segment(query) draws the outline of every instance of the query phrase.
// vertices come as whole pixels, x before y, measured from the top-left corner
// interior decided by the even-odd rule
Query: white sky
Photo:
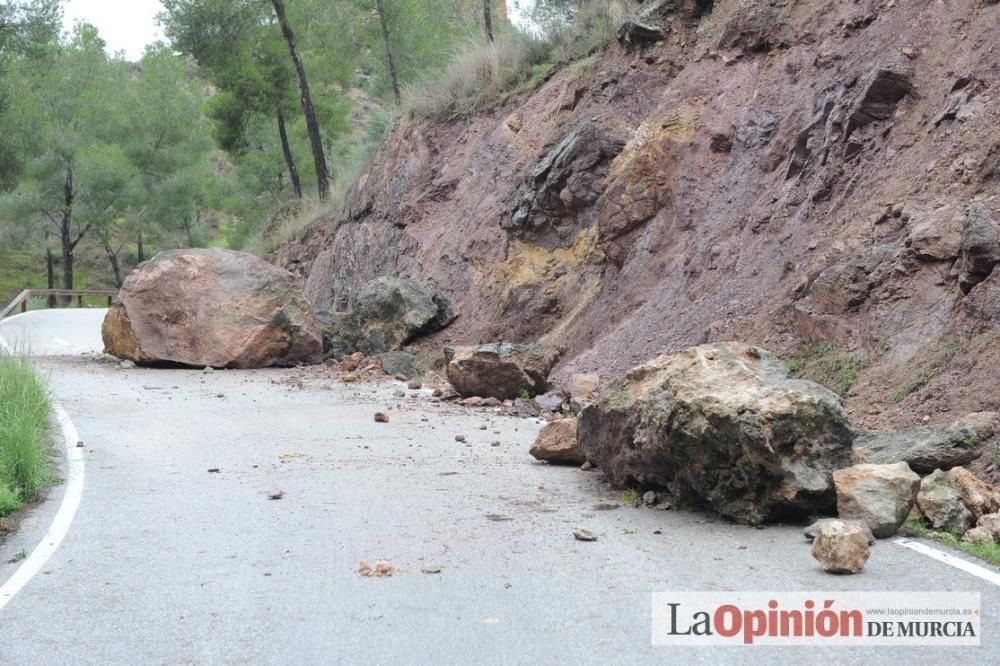
[[[70,31],[77,20],[83,20],[96,26],[107,45],[110,52],[125,51],[127,59],[135,61],[141,58],[145,46],[162,37],[162,33],[155,21],[155,16],[163,9],[159,0],[66,0],[64,4],[64,29]]]

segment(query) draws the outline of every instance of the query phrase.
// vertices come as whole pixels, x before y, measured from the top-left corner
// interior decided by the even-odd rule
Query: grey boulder
[[[993,412],[981,412],[968,415],[944,427],[919,426],[898,431],[863,434],[854,441],[855,458],[863,463],[884,464],[906,462],[914,472],[926,475],[936,469],[946,469],[970,463],[980,455],[983,445],[1000,431],[1000,414]]]
[[[598,400],[583,410],[578,427],[578,441],[585,456],[619,485],[671,485],[682,497],[707,503],[712,509],[741,523],[758,524],[766,521],[831,511],[836,503],[832,471],[849,466],[853,434],[838,395],[815,383],[791,378],[784,363],[761,349],[737,342],[698,346],[678,354],[661,356],[636,368],[608,386]]]
[[[889,465],[860,464],[848,468],[834,471],[833,476],[837,497],[838,515],[842,518],[858,519],[867,524],[876,538],[885,538],[893,536],[906,519],[915,503],[917,491],[920,485],[920,477],[911,470],[905,462]]]
[[[327,355],[339,358],[357,352],[369,355],[398,350],[404,345],[418,338],[440,330],[454,321],[456,316],[449,301],[433,283],[395,277],[380,277],[366,284],[359,292],[350,312],[326,313],[319,316],[323,322],[324,346]]]

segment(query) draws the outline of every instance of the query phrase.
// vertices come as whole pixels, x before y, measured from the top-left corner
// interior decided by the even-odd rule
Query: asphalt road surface
[[[704,514],[624,506],[597,473],[537,464],[526,454],[540,423],[437,403],[426,390],[395,397],[401,383],[343,385],[324,370],[219,371],[130,369],[97,354],[99,312],[60,311],[15,318],[0,325],[0,335],[27,341],[82,438],[86,473],[79,509],[65,538],[42,568],[0,611],[0,664],[14,666],[81,664],[262,664],[791,663],[884,664],[1000,663],[998,586],[889,541],[879,541],[863,574],[845,577],[824,574],[812,558],[798,526],[746,529]],[[825,591],[977,591],[982,593],[982,646],[977,648],[727,648],[650,646],[651,592],[700,590]],[[0,545],[0,586],[18,570],[16,559],[37,547],[61,502],[66,487],[56,485],[48,499],[26,512],[18,532]],[[362,577],[358,565],[388,559],[398,570],[392,577]],[[594,543],[573,539],[578,527],[598,535]],[[374,423],[376,409],[390,414],[390,423]]]

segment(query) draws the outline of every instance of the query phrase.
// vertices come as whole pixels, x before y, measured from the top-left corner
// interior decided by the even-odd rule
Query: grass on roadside
[[[8,515],[27,503],[36,499],[41,488],[55,480],[51,472],[46,439],[49,427],[50,399],[47,388],[27,357],[0,355],[0,516]]]
[[[952,547],[996,566],[1000,566],[1000,544],[995,543],[981,544],[961,542],[961,536],[948,532],[935,530],[923,520],[910,518],[903,525],[904,532],[912,535],[935,539]]]

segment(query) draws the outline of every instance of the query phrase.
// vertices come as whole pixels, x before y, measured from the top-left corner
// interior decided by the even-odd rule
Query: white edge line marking
[[[916,541],[900,537],[893,539],[894,543],[941,562],[974,576],[1000,587],[1000,573],[996,572],[953,555],[949,553]]]
[[[76,446],[79,439],[78,433],[68,414],[59,402],[52,400],[53,411],[62,433],[67,460],[67,478],[65,482],[65,491],[59,508],[43,538],[12,576],[0,588],[0,612],[24,586],[40,571],[59,547],[67,534],[80,504],[84,485],[85,467],[83,449]],[[8,343],[0,336],[0,352],[14,353]]]

